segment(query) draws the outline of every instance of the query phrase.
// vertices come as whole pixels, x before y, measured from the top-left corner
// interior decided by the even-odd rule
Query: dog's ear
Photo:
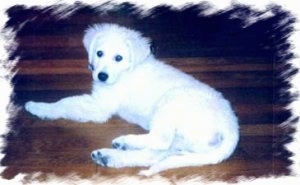
[[[150,45],[150,41],[149,39],[142,36],[141,35],[139,32],[136,32],[133,37],[127,39],[126,42],[126,43],[128,46],[131,58],[131,62],[135,65],[138,63],[143,62],[151,53]]]
[[[88,28],[85,32],[83,39],[83,44],[88,54],[88,57],[90,61],[91,63],[93,59],[92,56],[94,48],[93,48],[97,39],[97,38],[101,37],[103,28],[103,25],[99,24],[94,24],[94,25]]]
[[[83,44],[85,48],[87,51],[88,52],[90,51],[93,41],[95,38],[97,34],[102,33],[98,31],[102,28],[100,28],[100,25],[95,25],[93,26],[88,28],[85,32],[83,39]]]

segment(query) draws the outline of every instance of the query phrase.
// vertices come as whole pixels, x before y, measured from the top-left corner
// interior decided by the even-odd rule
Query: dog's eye
[[[98,57],[102,57],[103,55],[103,51],[99,50],[98,52],[97,50],[97,55]]]
[[[122,61],[123,59],[124,58],[120,55],[116,55],[115,57],[115,61],[118,62]]]

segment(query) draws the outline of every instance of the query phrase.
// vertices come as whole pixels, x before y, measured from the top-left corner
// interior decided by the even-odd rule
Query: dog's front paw
[[[112,147],[116,149],[123,150],[127,150],[138,149],[135,145],[133,141],[135,140],[134,137],[136,136],[132,135],[125,135],[127,136],[122,136],[115,138],[112,142]]]
[[[112,141],[112,147],[116,149],[125,150],[129,149],[129,147],[126,143],[124,137],[125,136],[121,136],[117,138]]]
[[[145,142],[146,137],[143,135],[135,135],[129,134],[131,135],[126,135],[115,138],[112,142],[112,146],[116,149],[123,150],[130,150],[143,149],[145,148],[145,144],[147,141]]]
[[[118,151],[114,149],[98,149],[100,150],[96,150],[91,153],[91,157],[93,161],[93,162],[99,165],[106,167],[110,167],[119,168],[124,166],[125,165],[122,161],[123,156],[121,155],[119,155]]]
[[[38,116],[40,118],[44,119],[51,118],[51,113],[52,115],[53,109],[52,111],[47,103],[41,103],[30,101],[25,104],[25,110],[36,116]]]
[[[103,149],[101,150],[96,150],[91,153],[91,157],[94,163],[95,163],[99,165],[107,167],[105,166],[107,166],[109,157],[107,156],[103,153]]]

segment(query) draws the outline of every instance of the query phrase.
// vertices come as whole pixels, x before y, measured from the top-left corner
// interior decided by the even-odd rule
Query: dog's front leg
[[[25,109],[32,114],[37,116],[43,119],[60,119],[58,118],[68,119],[81,122],[93,121],[98,122],[104,122],[112,116],[113,111],[110,105],[110,108],[105,105],[101,105],[101,101],[99,104],[91,95],[85,94],[86,95],[75,96],[64,98],[58,101],[53,103],[49,103],[37,102],[30,101],[25,104]]]

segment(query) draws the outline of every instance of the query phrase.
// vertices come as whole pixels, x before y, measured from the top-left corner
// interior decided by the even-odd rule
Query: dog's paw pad
[[[112,141],[112,147],[116,149],[122,150],[126,150],[130,149],[130,148],[126,142],[126,138],[125,136],[121,136],[117,138]]]
[[[106,152],[99,150],[95,150],[97,151],[93,151],[91,154],[91,157],[94,163],[95,163],[102,166],[107,167],[109,162],[109,156],[104,153]]]
[[[97,161],[100,157],[101,159],[101,152],[99,151],[94,151],[91,153],[91,157],[93,161]]]
[[[116,149],[125,150],[129,149],[128,148],[128,146],[124,143],[119,142],[117,141],[113,141],[112,143],[112,147]]]
[[[102,149],[96,150],[91,153],[91,157],[94,163],[95,163],[98,165],[106,167],[111,167],[118,168],[126,166],[126,161],[127,157],[123,155],[122,151],[114,149],[111,149],[106,148]]]

